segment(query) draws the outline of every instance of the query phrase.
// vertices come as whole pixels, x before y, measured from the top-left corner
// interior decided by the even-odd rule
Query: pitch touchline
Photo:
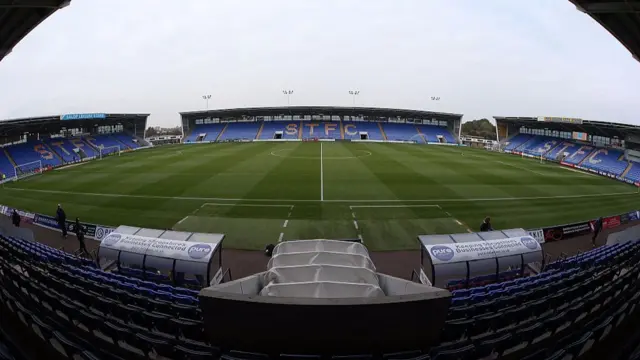
[[[451,199],[422,199],[424,200],[412,199],[405,200],[397,199],[371,199],[367,200],[357,199],[332,199],[324,200],[310,199],[306,200],[302,199],[260,199],[238,198],[191,197],[148,195],[122,194],[98,193],[78,192],[55,190],[13,188],[5,187],[3,191],[17,191],[56,194],[76,195],[104,197],[112,197],[171,200],[207,201],[262,202],[300,202],[298,203],[313,202],[352,203],[387,203],[391,202],[402,203],[402,202],[411,203],[421,202],[426,203],[456,202],[507,201],[558,199],[601,197],[629,195],[638,195],[638,192],[624,192],[597,194],[569,195],[549,196],[521,197],[489,198]]]

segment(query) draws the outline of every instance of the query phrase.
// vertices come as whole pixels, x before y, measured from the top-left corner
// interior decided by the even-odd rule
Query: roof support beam
[[[588,4],[581,5],[581,10],[590,14],[615,13],[631,13],[640,12],[640,2],[630,2],[620,1],[618,2],[599,2]]]
[[[70,0],[0,0],[0,8],[41,8],[60,9],[69,5]]]

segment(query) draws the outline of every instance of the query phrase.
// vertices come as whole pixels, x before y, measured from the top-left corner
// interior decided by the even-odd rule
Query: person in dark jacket
[[[58,204],[58,207],[56,213],[56,219],[58,223],[58,226],[62,232],[62,236],[65,238],[67,237],[66,218],[66,214],[62,208],[61,204]]]
[[[480,231],[483,232],[489,231],[493,231],[493,229],[490,221],[491,221],[490,217],[486,216],[484,220],[480,227]]]
[[[84,230],[82,226],[78,217],[77,216],[75,223],[75,230],[77,238],[79,242],[79,249],[87,254],[89,253],[86,247],[84,240]]]
[[[20,227],[21,218],[17,211],[14,208],[12,215],[12,222],[15,227]]]
[[[603,225],[603,218],[601,217],[595,221],[593,225],[593,229],[592,246],[595,247],[597,238],[602,229]]]

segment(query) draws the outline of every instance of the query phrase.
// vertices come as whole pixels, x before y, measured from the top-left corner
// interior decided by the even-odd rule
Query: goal
[[[101,160],[104,156],[115,155],[120,156],[121,152],[121,149],[119,145],[114,145],[116,146],[100,147],[99,150],[99,157]]]
[[[15,180],[20,179],[34,175],[42,173],[43,168],[41,159],[34,161],[14,166]]]

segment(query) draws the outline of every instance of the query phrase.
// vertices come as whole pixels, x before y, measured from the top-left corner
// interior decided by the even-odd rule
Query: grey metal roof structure
[[[640,61],[640,0],[570,0],[579,10],[587,14],[607,30],[621,43],[628,49],[636,60]]]
[[[59,9],[69,6],[70,0],[0,0],[0,61],[11,52],[14,47],[30,32],[43,21]]]

